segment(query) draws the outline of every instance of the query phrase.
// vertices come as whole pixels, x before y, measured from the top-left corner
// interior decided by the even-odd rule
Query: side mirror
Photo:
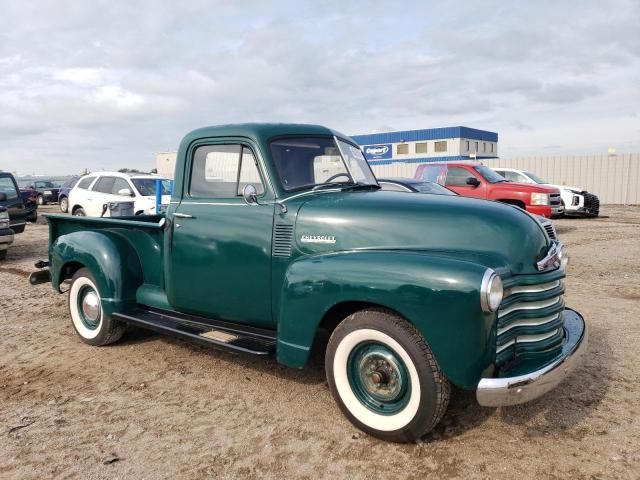
[[[473,177],[469,177],[466,182],[466,184],[474,187],[478,187],[480,185],[480,181],[477,178]]]
[[[7,200],[7,196],[6,193],[2,192],[0,192],[0,201],[5,201]]]
[[[133,195],[132,191],[128,188],[123,188],[118,191],[118,195],[123,196],[127,196],[132,197]]]
[[[242,195],[244,199],[245,203],[250,204],[248,205],[254,204],[258,205],[257,191],[254,185],[248,184],[244,186],[242,191]]]

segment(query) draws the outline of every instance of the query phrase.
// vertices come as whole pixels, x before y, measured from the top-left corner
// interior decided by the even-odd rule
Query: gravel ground
[[[640,260],[640,207],[604,207],[602,219],[557,220],[559,236],[568,245],[572,260],[567,281],[567,303],[585,315],[591,330],[589,352],[584,365],[559,388],[539,400],[523,406],[495,409],[478,407],[472,393],[454,390],[452,403],[442,423],[423,442],[408,445],[384,443],[359,432],[340,413],[327,388],[319,354],[305,371],[290,370],[275,363],[210,350],[139,330],[130,331],[120,343],[98,349],[81,343],[71,328],[65,296],[55,293],[48,284],[30,288],[26,278],[36,260],[46,258],[47,226],[40,224],[28,225],[0,268],[0,478],[240,478],[423,478],[427,476],[442,478],[640,478]]]

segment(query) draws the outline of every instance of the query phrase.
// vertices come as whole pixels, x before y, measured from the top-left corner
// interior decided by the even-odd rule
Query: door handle
[[[187,214],[179,213],[175,212],[177,213],[173,213],[173,216],[178,218],[182,218],[191,219],[195,218],[194,216]]]

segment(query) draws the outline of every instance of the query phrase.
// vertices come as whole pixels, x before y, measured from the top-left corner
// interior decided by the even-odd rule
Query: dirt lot
[[[640,208],[609,207],[602,212],[609,218],[557,221],[560,238],[569,246],[572,261],[567,282],[567,303],[583,313],[592,329],[587,361],[564,385],[540,400],[524,406],[499,409],[479,408],[472,393],[455,391],[449,411],[439,427],[419,444],[403,445],[384,443],[359,432],[340,414],[327,388],[319,355],[305,371],[289,370],[274,363],[213,351],[141,331],[130,331],[119,344],[96,349],[80,342],[71,328],[65,296],[54,293],[49,284],[30,288],[26,279],[35,260],[46,257],[47,226],[30,224],[0,267],[0,478],[199,478],[203,477],[296,478],[515,478],[640,478]]]

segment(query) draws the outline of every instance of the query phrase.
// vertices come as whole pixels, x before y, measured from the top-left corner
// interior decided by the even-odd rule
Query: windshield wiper
[[[382,188],[379,185],[375,184],[369,184],[357,182],[356,183],[350,184],[344,189],[353,190],[355,190],[373,188],[378,189]]]
[[[352,186],[357,185],[352,182],[326,182],[324,183],[316,184],[312,189],[312,191],[319,190],[327,188],[341,188],[349,186]]]

